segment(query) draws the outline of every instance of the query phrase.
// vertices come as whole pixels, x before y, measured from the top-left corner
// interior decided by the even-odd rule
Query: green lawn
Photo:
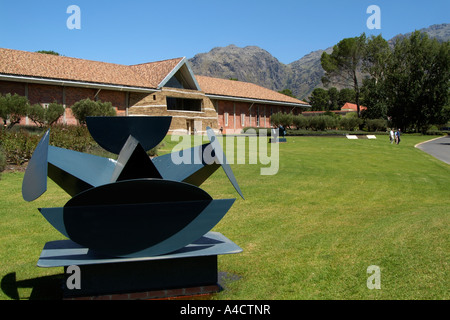
[[[261,164],[231,165],[246,199],[238,199],[225,218],[214,228],[243,248],[242,254],[219,256],[219,270],[225,277],[221,280],[225,289],[212,299],[450,299],[449,260],[450,166],[414,148],[415,144],[431,138],[404,135],[400,145],[391,145],[385,135],[376,140],[348,140],[344,138],[306,137],[288,137],[288,142],[280,145],[280,165],[278,173],[272,176],[260,176]],[[55,275],[62,273],[62,269],[39,269],[36,263],[45,242],[63,238],[45,220],[35,208],[62,205],[70,198],[54,184],[50,183],[49,191],[33,203],[23,202],[20,192],[23,173],[4,173],[0,181],[0,277],[2,281],[0,299],[14,298],[14,278],[18,288],[16,298],[29,299],[34,286],[49,292],[33,292],[33,298],[51,298]],[[238,198],[221,169],[201,186],[215,198]],[[366,285],[368,277],[367,268],[373,264],[381,268],[381,290],[369,290]],[[167,138],[161,153],[169,152],[176,143]]]

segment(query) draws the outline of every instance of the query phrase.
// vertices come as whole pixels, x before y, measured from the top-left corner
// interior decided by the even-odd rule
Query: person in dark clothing
[[[399,144],[401,139],[400,138],[401,134],[401,130],[399,128],[396,132],[396,143]]]

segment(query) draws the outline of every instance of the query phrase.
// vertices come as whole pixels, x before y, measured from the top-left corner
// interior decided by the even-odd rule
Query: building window
[[[241,126],[244,127],[245,127],[245,115],[243,112],[241,115]]]
[[[224,115],[224,124],[226,128],[228,125],[228,112],[225,112]]]
[[[201,112],[202,110],[202,99],[193,99],[179,98],[167,97],[167,110],[178,111],[190,111]]]

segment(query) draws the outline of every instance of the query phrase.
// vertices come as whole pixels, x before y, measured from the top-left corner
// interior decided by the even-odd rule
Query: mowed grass
[[[449,238],[450,205],[449,190],[450,166],[414,148],[415,144],[429,138],[405,135],[400,145],[391,145],[384,135],[375,140],[348,140],[344,138],[304,137],[288,137],[288,142],[279,145],[280,160],[278,173],[274,175],[261,175],[261,169],[270,165],[252,164],[244,164],[233,164],[232,168],[246,199],[240,199],[220,169],[201,186],[215,198],[237,198],[235,204],[214,229],[223,234],[242,248],[243,253],[219,256],[219,270],[224,290],[211,298],[218,299],[449,299]],[[0,299],[12,299],[10,282],[13,274],[19,287],[17,299],[29,299],[34,285],[46,281],[38,281],[62,273],[62,269],[42,269],[35,266],[45,242],[64,238],[47,223],[36,208],[62,205],[70,198],[54,184],[49,182],[49,191],[34,203],[26,203],[20,195],[23,173],[4,173],[0,182],[0,276],[3,281]],[[381,290],[369,290],[367,286],[367,267],[377,265],[381,271]],[[161,153],[170,152],[177,142],[167,137]],[[36,298],[46,299],[44,293]]]

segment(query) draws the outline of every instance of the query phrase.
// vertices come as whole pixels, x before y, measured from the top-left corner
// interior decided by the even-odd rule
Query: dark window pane
[[[179,98],[167,97],[167,110],[189,111],[194,111],[201,112],[202,99],[193,99]]]

